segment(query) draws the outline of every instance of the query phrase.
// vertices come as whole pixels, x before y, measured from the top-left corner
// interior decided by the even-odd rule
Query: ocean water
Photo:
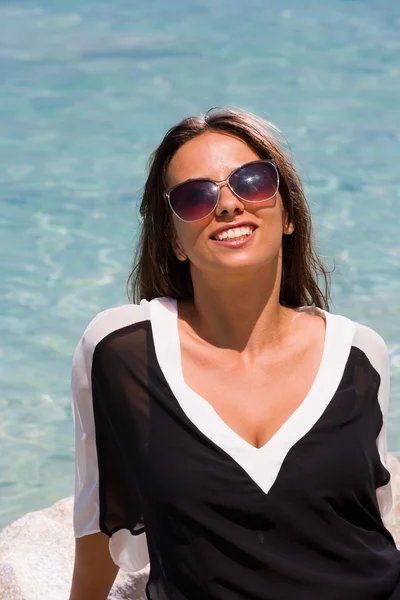
[[[392,0],[245,0],[159,0],[102,2],[98,0],[0,2],[0,523],[1,527],[29,511],[38,509],[74,492],[74,443],[69,391],[72,356],[82,331],[98,311],[127,302],[125,287],[138,230],[137,203],[144,182],[146,158],[168,128],[182,118],[219,105],[244,108],[273,121],[288,138],[312,208],[320,251],[330,268],[336,265],[332,278],[333,309],[376,329],[385,338],[391,354],[392,386],[388,436],[389,450],[400,456],[400,12],[400,3]]]

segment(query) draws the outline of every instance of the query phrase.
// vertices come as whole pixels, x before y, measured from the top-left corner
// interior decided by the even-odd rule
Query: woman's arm
[[[69,600],[106,600],[119,570],[111,556],[109,547],[110,537],[100,531],[99,520],[98,479],[97,454],[92,403],[91,376],[91,364],[94,341],[91,332],[96,321],[100,321],[102,315],[107,313],[101,313],[92,320],[79,341],[74,355],[71,381],[72,405],[72,412],[75,425],[75,444],[76,450],[75,461],[75,481],[74,516],[75,550],[74,566]]]
[[[69,600],[106,600],[120,568],[113,561],[109,552],[109,537],[103,533],[99,532],[81,537],[75,539],[75,557],[72,583]]]

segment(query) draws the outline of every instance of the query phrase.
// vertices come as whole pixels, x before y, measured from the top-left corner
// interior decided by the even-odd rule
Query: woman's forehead
[[[220,132],[205,132],[182,145],[172,158],[167,170],[168,185],[172,186],[187,179],[204,177],[219,180],[224,179],[231,171],[245,163],[260,158],[244,141],[234,136]]]

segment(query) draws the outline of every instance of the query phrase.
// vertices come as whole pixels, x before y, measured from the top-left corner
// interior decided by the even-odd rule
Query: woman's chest
[[[215,353],[197,352],[183,344],[181,356],[183,376],[187,386],[212,407],[213,411],[234,431],[248,443],[257,448],[266,444],[304,401],[315,382],[321,362],[323,351],[323,336],[315,338],[315,343],[301,345],[284,354],[269,356],[265,361],[259,360],[254,366],[249,366],[238,360],[232,360],[227,351],[221,350]]]
[[[345,502],[349,494],[353,497],[363,498],[367,490],[374,490],[378,483],[380,465],[376,444],[376,433],[380,418],[378,406],[371,397],[359,398],[354,386],[353,372],[349,369],[330,401],[323,405],[311,404],[306,412],[298,411],[258,449],[226,424],[215,411],[201,414],[201,410],[191,419],[178,408],[175,397],[153,398],[150,413],[149,439],[142,457],[144,468],[145,488],[154,503],[162,510],[185,512],[190,507],[201,514],[205,505],[219,507],[224,514],[243,510],[244,514],[275,516],[278,521],[281,503],[296,501],[297,505],[317,505],[324,498]]]

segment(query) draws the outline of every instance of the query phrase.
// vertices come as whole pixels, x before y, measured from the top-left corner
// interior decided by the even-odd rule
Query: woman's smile
[[[247,226],[237,226],[226,229],[212,237],[210,239],[214,242],[221,246],[230,247],[241,247],[246,244],[250,243],[253,239],[256,233],[257,227],[253,226],[245,225]]]

